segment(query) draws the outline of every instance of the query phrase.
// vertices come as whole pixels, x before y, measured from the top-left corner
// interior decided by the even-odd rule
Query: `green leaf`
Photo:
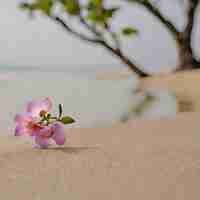
[[[75,122],[76,121],[72,118],[68,116],[65,116],[61,118],[60,121],[64,124],[71,124]]]
[[[20,3],[19,6],[20,9],[27,11],[29,11],[31,15],[31,17],[35,9],[37,9],[36,5],[33,3],[34,4],[24,3]]]
[[[113,16],[119,9],[118,7],[114,7],[114,8],[105,9],[104,12],[105,17],[108,18],[112,18]]]
[[[73,15],[79,15],[80,13],[80,6],[78,0],[61,0],[61,2],[64,8],[68,14]]]
[[[39,10],[43,12],[44,14],[49,15],[50,15],[51,10],[53,5],[53,0],[36,0],[32,3],[21,3],[20,6],[23,10],[24,9],[28,10],[32,12],[35,10]]]
[[[105,8],[104,5],[104,1],[102,0],[89,0],[86,7],[87,15],[86,14],[86,19],[92,22],[101,26],[103,25],[104,26],[107,24],[109,19],[113,17],[114,13],[119,9],[119,7],[115,7]]]
[[[96,10],[96,9],[88,11],[88,14],[86,18],[92,22],[99,23],[99,24],[103,24],[107,23],[109,19],[113,17],[114,14],[117,10],[117,8],[113,8],[111,9],[102,9]]]
[[[138,115],[142,114],[143,110],[144,112],[145,110],[151,103],[155,101],[155,97],[150,94],[146,94],[146,95],[143,101],[141,102],[140,103],[137,107],[132,110],[132,112]]]
[[[103,0],[89,0],[88,5],[88,9],[92,9],[97,8],[95,9],[100,8],[101,8],[103,4]]]
[[[33,4],[24,3],[20,3],[19,6],[21,9],[28,10],[33,10],[34,9]]]
[[[40,10],[44,13],[48,15],[50,14],[53,3],[52,0],[38,0],[38,5],[37,5]]]
[[[87,19],[93,22],[98,22],[99,21],[99,17],[95,11],[91,10],[92,11],[89,11],[86,17]]]
[[[126,27],[122,29],[122,34],[126,36],[132,36],[134,34],[138,34],[138,30],[134,28],[130,27]]]

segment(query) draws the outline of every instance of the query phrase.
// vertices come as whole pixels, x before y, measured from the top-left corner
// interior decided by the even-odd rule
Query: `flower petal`
[[[50,138],[52,135],[52,130],[53,132],[52,127],[48,126],[47,127],[43,127],[42,129],[37,132],[37,136],[38,135],[42,137]]]
[[[22,125],[22,124],[26,124],[32,120],[32,119],[29,114],[25,113],[21,114],[17,114],[15,117],[15,122]]]
[[[26,111],[31,114],[32,117],[39,117],[41,111],[49,112],[51,110],[52,106],[52,100],[51,102],[50,98],[46,98],[42,100],[34,100],[28,103]]]
[[[48,148],[49,144],[49,139],[47,138],[42,137],[37,135],[36,137],[35,135],[35,141],[36,145],[39,145],[37,146],[41,148],[44,149]]]
[[[44,99],[43,102],[43,109],[48,112],[52,109],[52,100],[48,97]]]
[[[15,136],[21,136],[27,133],[28,133],[28,129],[24,126],[20,125],[17,125],[15,129]]]
[[[60,123],[54,123],[53,125],[52,123],[52,128],[53,132],[52,139],[57,143],[55,144],[62,145],[65,143],[65,139],[64,128],[62,124]]]

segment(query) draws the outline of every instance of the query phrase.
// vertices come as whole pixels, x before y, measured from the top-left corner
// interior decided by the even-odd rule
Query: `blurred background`
[[[33,67],[52,68],[63,68],[70,71],[80,72],[103,71],[108,70],[112,71],[119,70],[124,70],[120,62],[107,53],[105,50],[100,47],[91,46],[69,35],[46,17],[42,16],[38,16],[35,20],[30,20],[26,12],[20,11],[19,6],[20,0],[7,0],[1,2],[0,11],[1,25],[0,32],[1,35],[0,40],[0,67],[10,67],[29,68]],[[170,35],[164,27],[150,14],[136,5],[123,2],[121,11],[116,16],[113,25],[116,29],[125,24],[139,28],[139,35],[129,39],[124,39],[124,50],[130,57],[134,55],[134,59],[145,67],[151,70],[167,71],[174,68],[177,60],[176,48]],[[179,28],[184,27],[184,7],[180,5],[180,1],[169,0],[165,1],[159,1],[159,5],[165,14],[176,23]],[[197,36],[200,30],[198,28],[195,35],[195,50],[198,55],[199,49],[199,40]]]
[[[52,20],[48,19],[50,15],[46,15],[37,12],[32,18],[28,12],[19,9],[20,0],[7,0],[0,3],[0,77],[1,102],[2,102],[0,121],[4,128],[6,133],[9,129],[10,134],[13,129],[13,117],[17,112],[21,112],[25,103],[31,99],[42,98],[48,96],[52,97],[56,105],[63,102],[65,111],[78,120],[76,126],[86,127],[110,125],[110,123],[117,122],[134,117],[132,112],[140,113],[140,117],[146,116],[149,118],[158,117],[175,116],[178,110],[176,96],[170,91],[164,90],[142,91],[138,95],[139,79],[131,74],[123,80],[95,80],[98,74],[105,74],[108,72],[129,72],[127,66],[102,47],[94,44],[89,44],[74,37]],[[112,19],[111,27],[114,32],[119,32],[125,26],[138,28],[139,34],[128,37],[121,37],[122,45],[120,50],[129,58],[139,64],[142,68],[151,73],[162,72],[169,72],[175,69],[180,58],[175,41],[179,39],[179,31],[190,25],[186,19],[187,0],[176,0],[148,1],[156,3],[155,5],[166,18],[170,20],[177,30],[176,40],[172,36],[173,34],[158,20],[145,9],[137,4],[131,3],[126,0],[111,0],[107,1],[112,5],[120,5],[120,9]],[[195,21],[191,39],[192,52],[198,59],[200,54],[200,40],[198,36],[200,33],[200,26],[196,26],[200,21],[199,7],[195,13]],[[187,54],[182,55],[182,60],[186,61],[182,67],[186,67],[194,64],[193,61],[188,64],[188,52],[182,47],[182,52]],[[146,104],[146,98],[154,101],[154,104]],[[145,108],[147,110],[135,109],[138,105]],[[78,30],[81,30],[82,26],[78,25]],[[183,46],[188,44],[187,39]],[[92,76],[92,80],[87,78]],[[99,2],[95,0],[92,2]]]

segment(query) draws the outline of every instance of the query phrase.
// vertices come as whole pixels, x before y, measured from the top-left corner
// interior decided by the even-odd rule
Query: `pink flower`
[[[38,117],[41,116],[39,115],[43,113],[47,113],[51,110],[52,106],[52,100],[51,102],[50,98],[46,98],[42,100],[35,100],[28,103],[26,110],[27,113],[31,113],[29,114],[33,117]]]
[[[15,136],[20,136],[27,133],[28,134],[29,134],[32,136],[36,134],[36,132],[37,132],[43,128],[38,122],[42,113],[44,114],[49,112],[50,111],[52,107],[52,103],[50,99],[48,98],[44,98],[46,99],[32,101],[27,104],[26,112],[22,114],[17,114],[15,118],[15,121],[17,124],[15,131]]]
[[[35,142],[39,148],[47,148],[51,139],[54,140],[57,145],[63,145],[65,143],[65,139],[64,128],[62,124],[58,122],[55,122],[49,126],[42,128],[44,129],[39,130],[37,134],[33,137],[35,137]]]
[[[63,145],[65,142],[65,138],[64,129],[63,125],[59,122],[54,122],[54,123],[47,126],[43,126],[35,122],[34,123],[34,119],[28,115],[22,114],[18,114],[17,116],[16,114],[15,120],[17,124],[15,131],[15,136],[20,136],[25,134],[29,134],[29,135],[34,137],[35,141],[35,142],[39,148],[46,148],[50,145],[49,144],[50,139],[54,140],[57,145]]]
[[[51,115],[50,112],[52,105],[50,98],[44,98],[46,99],[39,100],[35,100],[28,103],[24,113],[20,114],[17,114],[15,118],[16,125],[15,132],[15,136],[21,136],[25,134],[29,134],[30,136],[34,138],[36,146],[40,148],[46,148],[50,145],[50,140],[52,140],[58,145],[63,145],[65,142],[65,137],[63,124],[70,124],[75,122],[76,121],[72,118],[68,116],[62,116],[63,112],[61,103],[59,106],[59,115],[56,117]]]
[[[17,125],[16,124],[15,132],[15,136],[21,136],[25,134],[30,134],[32,136],[36,134],[38,130],[42,129],[42,126],[35,122],[33,117],[29,114],[27,113],[23,113],[25,114],[17,114],[15,118],[15,121]]]

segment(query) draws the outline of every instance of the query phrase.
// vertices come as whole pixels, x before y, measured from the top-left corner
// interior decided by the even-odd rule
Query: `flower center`
[[[42,126],[38,124],[33,122],[29,122],[27,125],[27,127],[30,131],[30,135],[34,134],[33,133],[38,131],[42,129],[43,127]]]
[[[41,110],[39,114],[40,116],[41,117],[46,117],[44,116],[48,113],[46,111],[42,110],[42,112]]]

